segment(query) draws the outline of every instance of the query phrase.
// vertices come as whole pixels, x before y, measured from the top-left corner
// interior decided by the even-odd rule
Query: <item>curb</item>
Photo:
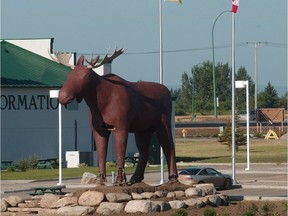
[[[288,197],[270,197],[254,196],[228,196],[228,200],[231,201],[288,201]]]

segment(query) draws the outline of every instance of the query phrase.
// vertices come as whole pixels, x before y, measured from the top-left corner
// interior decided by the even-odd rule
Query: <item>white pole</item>
[[[159,0],[159,16],[160,34],[160,84],[163,84],[163,46],[162,37],[163,39],[162,32],[162,0]],[[161,165],[160,180],[160,184],[163,184],[164,182],[164,155],[162,147],[160,147],[160,157]]]
[[[247,166],[245,170],[250,170],[250,136],[249,125],[250,127],[249,122],[250,118],[249,103],[249,81],[247,81],[249,80],[245,81],[246,89],[246,128],[247,144]]]
[[[235,163],[235,13],[232,13],[232,58],[231,62],[232,61],[231,65],[232,69],[231,74],[232,72],[232,126],[231,124],[232,130],[232,177],[234,185],[236,182]]]
[[[59,183],[56,185],[62,185],[62,117],[61,106],[60,102],[58,106],[59,110]]]
[[[62,185],[62,118],[61,105],[59,102],[58,107],[58,112],[59,120],[58,125],[59,133],[58,138],[59,136],[59,145],[58,143],[59,151],[59,183],[56,184],[58,185]],[[60,90],[50,90],[50,98],[58,98]]]

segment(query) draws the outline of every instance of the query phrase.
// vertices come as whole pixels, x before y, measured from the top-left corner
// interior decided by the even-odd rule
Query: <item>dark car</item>
[[[178,178],[181,183],[188,185],[192,185],[204,183],[211,183],[215,185],[213,186],[219,188],[230,189],[232,186],[232,177],[229,175],[223,174],[212,168],[208,167],[192,167],[183,170],[179,172],[179,178]]]

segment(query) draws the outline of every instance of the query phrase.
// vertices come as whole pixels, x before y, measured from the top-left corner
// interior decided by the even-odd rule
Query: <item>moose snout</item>
[[[59,98],[58,98],[60,103],[63,105],[65,105],[71,103],[74,99],[75,98],[73,94],[69,94],[68,92],[61,90],[60,90],[59,94]]]

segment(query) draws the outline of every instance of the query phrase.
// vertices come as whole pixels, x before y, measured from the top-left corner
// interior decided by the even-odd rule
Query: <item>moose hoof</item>
[[[144,178],[136,178],[132,176],[129,182],[129,185],[132,185],[136,183],[141,183],[143,179]]]
[[[128,186],[128,183],[126,182],[116,182],[112,185],[115,186]]]
[[[178,178],[177,180],[178,176],[176,175],[170,175],[169,178],[168,184],[172,184],[179,183]]]
[[[97,182],[101,185],[105,185],[105,182],[107,182],[106,175],[104,174],[99,174],[98,179],[97,177]]]

